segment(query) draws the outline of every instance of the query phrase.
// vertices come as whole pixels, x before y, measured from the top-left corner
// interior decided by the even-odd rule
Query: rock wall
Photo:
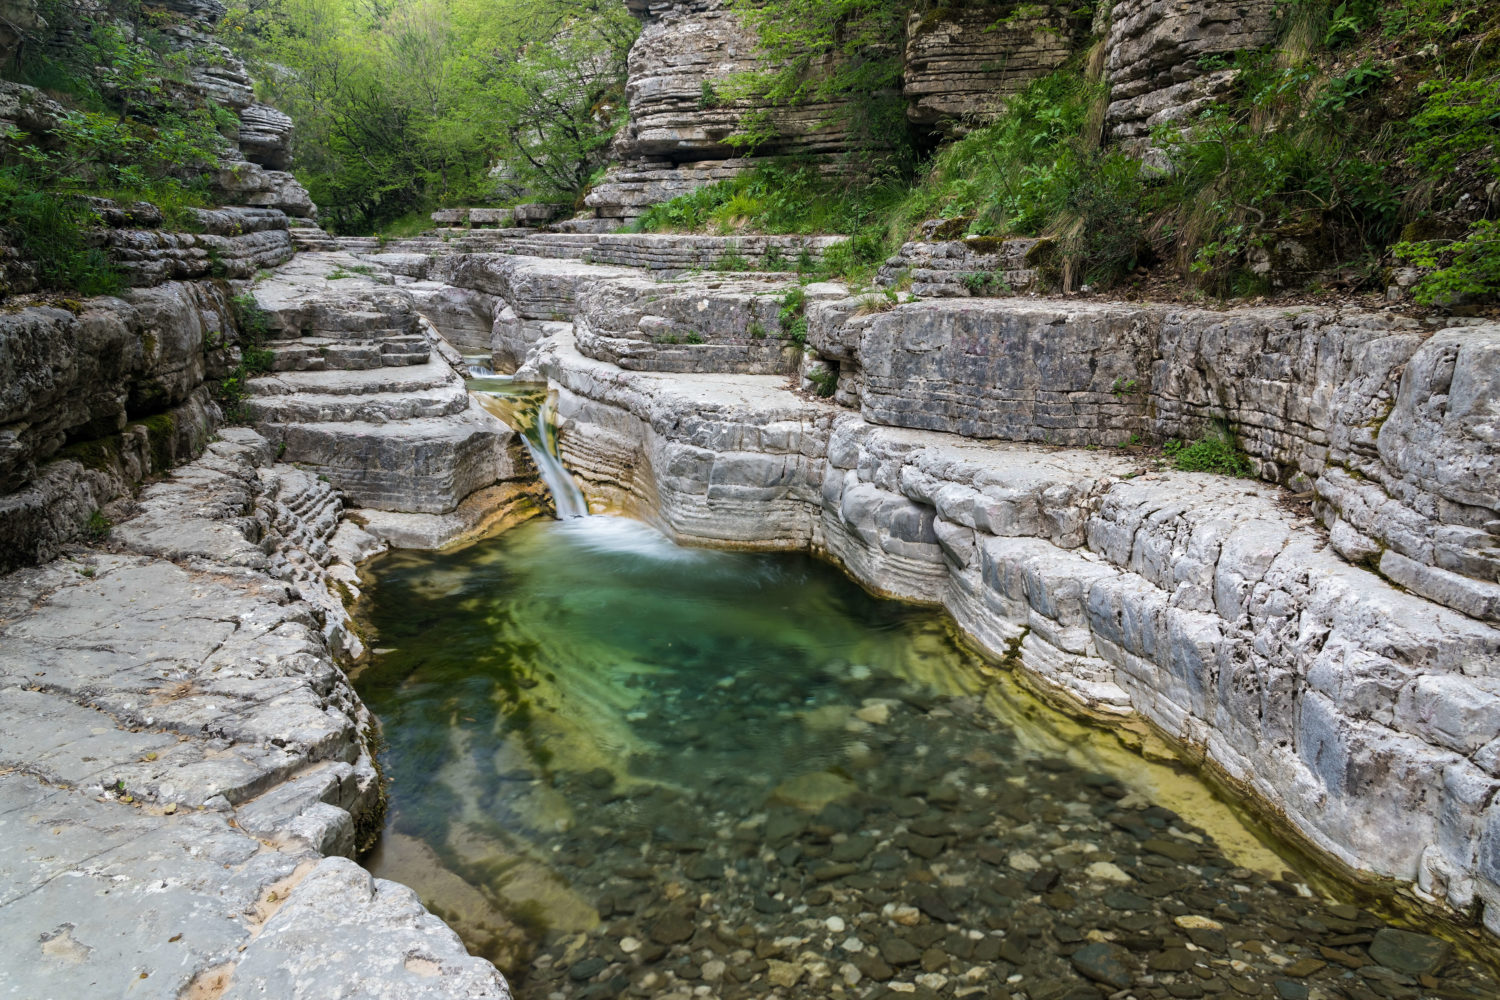
[[[1353,311],[1244,309],[1221,313],[1182,307],[1078,304],[1019,300],[959,301],[903,305],[881,314],[851,319],[847,308],[830,302],[810,309],[809,345],[841,365],[840,389],[871,423],[1075,447],[1125,444],[1135,434],[1146,440],[1197,439],[1221,424],[1255,463],[1262,478],[1314,491],[1334,547],[1352,561],[1371,563],[1391,582],[1482,620],[1500,622],[1500,543],[1495,532],[1500,482],[1487,432],[1500,332],[1492,323],[1435,329],[1397,317]]]
[[[903,65],[902,95],[908,100],[907,116],[912,122],[947,134],[959,133],[996,117],[1007,98],[1023,90],[1030,82],[1059,68],[1080,46],[1089,24],[1064,7],[1038,4],[1004,3],[975,6],[938,7],[912,13],[908,18]]]
[[[1259,48],[1277,39],[1284,13],[1273,0],[1250,0],[1232,5],[1206,3],[1199,0],[1122,0],[1112,8],[1105,45],[1107,78],[1110,89],[1106,125],[1110,137],[1128,150],[1144,154],[1149,148],[1149,130],[1156,125],[1184,121],[1226,91],[1236,77],[1233,69],[1208,69],[1199,65],[1203,57]]]
[[[913,10],[907,22],[902,57],[900,92],[918,145],[956,135],[994,118],[1008,97],[1086,53],[1091,35],[1100,40],[1089,72],[1101,72],[1109,89],[1104,138],[1162,167],[1148,136],[1154,126],[1186,121],[1230,89],[1236,71],[1210,59],[1275,43],[1284,27],[1285,11],[1271,0],[1256,0],[1231,6],[1192,0],[1122,0],[1092,12],[1074,5],[985,2]],[[842,104],[769,108],[718,98],[726,80],[758,69],[755,38],[719,0],[666,0],[636,8],[646,23],[629,56],[627,86],[629,120],[615,142],[607,175],[585,198],[591,226],[629,223],[654,205],[740,173],[770,156],[785,155],[830,171],[845,168],[844,158],[867,159],[869,141],[851,136]],[[777,135],[748,158],[726,141],[753,115]]]
[[[186,62],[183,92],[162,99],[212,100],[243,115],[238,140],[226,140],[223,156],[208,176],[221,208],[187,210],[192,232],[173,231],[155,205],[93,199],[100,226],[95,240],[130,288],[120,296],[84,299],[13,298],[0,323],[0,570],[48,559],[83,531],[100,508],[138,483],[200,454],[223,418],[210,387],[234,374],[254,331],[245,331],[228,280],[248,278],[293,257],[288,217],[313,215],[312,201],[291,175],[280,170],[290,153],[290,122],[278,112],[255,104],[246,67],[209,34],[225,9],[215,2],[185,2],[172,8],[162,34]],[[12,143],[45,136],[65,109],[33,87],[0,81],[0,133],[13,126]],[[22,296],[38,288],[34,265],[8,248],[0,247],[0,296]]]
[[[837,560],[868,587],[908,599],[943,603],[967,632],[1055,695],[1105,717],[1140,716],[1261,802],[1286,827],[1329,856],[1500,931],[1500,871],[1487,858],[1500,829],[1500,674],[1500,630],[1486,598],[1496,588],[1494,449],[1485,432],[1499,329],[1491,325],[1429,326],[1383,314],[1322,310],[1211,310],[1030,300],[872,303],[809,285],[807,349],[837,373],[833,403],[794,392],[780,375],[755,375],[717,339],[649,350],[645,304],[666,323],[684,305],[723,319],[726,334],[755,322],[740,279],[698,278],[661,284],[578,263],[497,257],[469,268],[502,268],[509,277],[484,286],[506,308],[555,310],[533,341],[512,343],[526,377],[547,377],[557,390],[564,458],[601,501],[646,515],[683,540],[735,547],[810,548]],[[1121,443],[1193,437],[1226,425],[1259,468],[1263,481],[1177,471]]]

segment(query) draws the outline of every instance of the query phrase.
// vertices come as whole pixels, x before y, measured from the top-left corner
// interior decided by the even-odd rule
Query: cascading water
[[[566,520],[590,515],[587,500],[561,461],[555,430],[555,411],[544,386],[516,381],[511,377],[498,375],[482,364],[470,363],[471,377],[466,384],[485,407],[521,434],[523,442],[553,500],[558,519]]]
[[[497,377],[492,367],[490,357],[483,355],[464,355],[463,360],[470,378],[482,378],[487,379]]]

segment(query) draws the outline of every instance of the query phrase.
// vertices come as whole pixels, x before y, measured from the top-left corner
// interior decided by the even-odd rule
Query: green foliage
[[[1251,466],[1247,457],[1236,447],[1233,437],[1222,427],[1190,444],[1175,439],[1167,441],[1163,446],[1163,451],[1174,467],[1185,471],[1208,472],[1237,477],[1245,477],[1251,475]]]
[[[745,227],[760,232],[790,234],[850,234],[865,230],[882,231],[886,213],[901,199],[905,186],[895,183],[858,183],[845,178],[828,178],[814,169],[784,164],[770,164],[757,167],[731,179],[712,184],[651,208],[632,228],[641,232],[710,230],[727,235]]]
[[[622,121],[625,55],[638,27],[623,5],[597,0],[421,0],[402,5],[368,4],[355,0],[234,0],[223,29],[256,70],[266,97],[298,121],[297,172],[332,227],[348,232],[377,230],[444,204],[507,204],[524,198],[574,203],[603,166],[609,140]]]
[[[1102,85],[1088,83],[1074,66],[1039,79],[1008,101],[1004,113],[996,122],[972,132],[943,149],[935,157],[922,183],[900,204],[893,221],[901,236],[911,235],[925,219],[971,217],[970,233],[978,235],[1038,235],[1081,184],[1080,174],[1091,144],[1084,138],[1092,104],[1104,95]]]
[[[771,68],[737,81],[730,92],[735,96],[754,95],[775,104],[796,104],[854,93],[871,94],[896,86],[901,74],[901,46],[910,5],[900,0],[731,0],[730,6],[756,34],[765,63]]]
[[[105,516],[101,510],[96,509],[90,515],[84,527],[84,535],[87,540],[95,544],[101,543],[107,539],[112,531],[112,522]]]
[[[270,316],[260,307],[251,293],[240,293],[231,299],[231,310],[243,342],[258,346],[270,332]]]
[[[1393,248],[1393,254],[1415,266],[1436,269],[1420,279],[1413,289],[1415,301],[1427,305],[1445,304],[1466,297],[1491,299],[1500,297],[1500,220],[1480,220],[1472,225],[1462,239],[1401,242]]]
[[[800,347],[806,343],[808,323],[805,313],[806,300],[804,288],[797,286],[788,290],[782,298],[778,316],[782,338],[787,341]]]
[[[271,371],[275,356],[273,351],[263,348],[251,346],[242,348],[242,360],[247,375],[261,374]]]
[[[79,200],[57,192],[41,189],[30,171],[15,167],[3,167],[0,171],[0,223],[21,256],[35,265],[39,284],[46,288],[72,290],[86,296],[118,293],[123,287],[123,282],[101,249],[89,245],[87,232],[98,220],[94,212]]]
[[[743,272],[752,270],[752,266],[749,260],[739,253],[732,252],[723,255],[714,263],[714,270],[721,272]]]
[[[816,395],[823,398],[829,398],[835,394],[839,375],[837,370],[829,367],[813,367],[806,372],[806,377],[814,384]]]
[[[145,201],[158,206],[168,227],[191,231],[198,223],[191,208],[208,203],[210,172],[228,146],[224,137],[239,127],[234,113],[201,100],[189,86],[189,58],[168,36],[155,30],[139,5],[115,0],[92,7],[49,1],[40,6],[50,34],[24,45],[4,71],[9,78],[46,90],[67,108],[45,135],[28,135],[14,129],[0,138],[0,225],[23,256],[34,263],[42,287],[98,294],[117,291],[122,284],[101,250],[90,246],[87,232],[99,225],[99,216],[84,196],[106,197],[121,203]]]
[[[1414,160],[1429,176],[1440,177],[1450,173],[1462,158],[1482,153],[1485,166],[1492,177],[1500,179],[1500,78],[1490,75],[1453,79],[1428,79],[1418,87],[1423,102],[1408,124],[1414,139],[1412,149]]]

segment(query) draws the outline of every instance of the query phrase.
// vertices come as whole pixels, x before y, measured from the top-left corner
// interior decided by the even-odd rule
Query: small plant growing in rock
[[[838,370],[827,367],[820,366],[809,369],[806,373],[806,377],[814,384],[816,393],[819,397],[826,398],[831,397],[836,390],[838,378]]]
[[[960,279],[965,288],[974,296],[999,295],[1009,294],[1012,290],[1002,274],[994,272],[969,272],[963,274]]]
[[[764,271],[772,272],[786,269],[787,264],[786,259],[780,247],[773,246],[766,250],[762,257],[761,266]]]
[[[748,336],[753,339],[764,339],[767,335],[767,331],[763,323],[757,320],[749,323],[747,330]]]
[[[737,253],[729,253],[719,258],[714,265],[715,270],[721,272],[741,272],[753,270],[751,263],[746,257]]]
[[[243,366],[247,374],[263,374],[271,371],[275,358],[274,351],[256,346],[247,346],[242,351],[242,358]]]
[[[696,345],[703,344],[706,342],[704,337],[696,331],[689,331],[683,338],[683,343]]]
[[[1186,471],[1208,472],[1237,477],[1245,477],[1251,475],[1251,466],[1247,456],[1239,451],[1231,435],[1225,429],[1217,429],[1201,439],[1190,444],[1174,439],[1167,441],[1163,446],[1163,453],[1175,468]]]
[[[96,509],[90,515],[84,527],[84,534],[87,540],[94,543],[100,543],[108,538],[112,530],[112,522],[105,516],[101,510]]]
[[[807,319],[805,315],[805,292],[800,285],[791,289],[783,296],[779,316],[780,323],[784,339],[798,345],[805,344],[807,335]]]
[[[1134,395],[1139,391],[1138,381],[1134,379],[1126,379],[1122,377],[1117,377],[1112,384],[1110,392],[1118,399]]]

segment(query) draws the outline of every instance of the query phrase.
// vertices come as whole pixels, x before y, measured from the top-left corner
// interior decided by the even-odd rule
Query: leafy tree
[[[605,150],[622,117],[625,57],[637,27],[622,6],[593,0],[422,0],[398,6],[360,0],[244,0],[231,9],[227,32],[256,67],[267,99],[286,110],[298,123],[295,169],[332,225],[345,230],[369,229],[440,204],[493,202],[529,197],[574,201],[603,162]]]

